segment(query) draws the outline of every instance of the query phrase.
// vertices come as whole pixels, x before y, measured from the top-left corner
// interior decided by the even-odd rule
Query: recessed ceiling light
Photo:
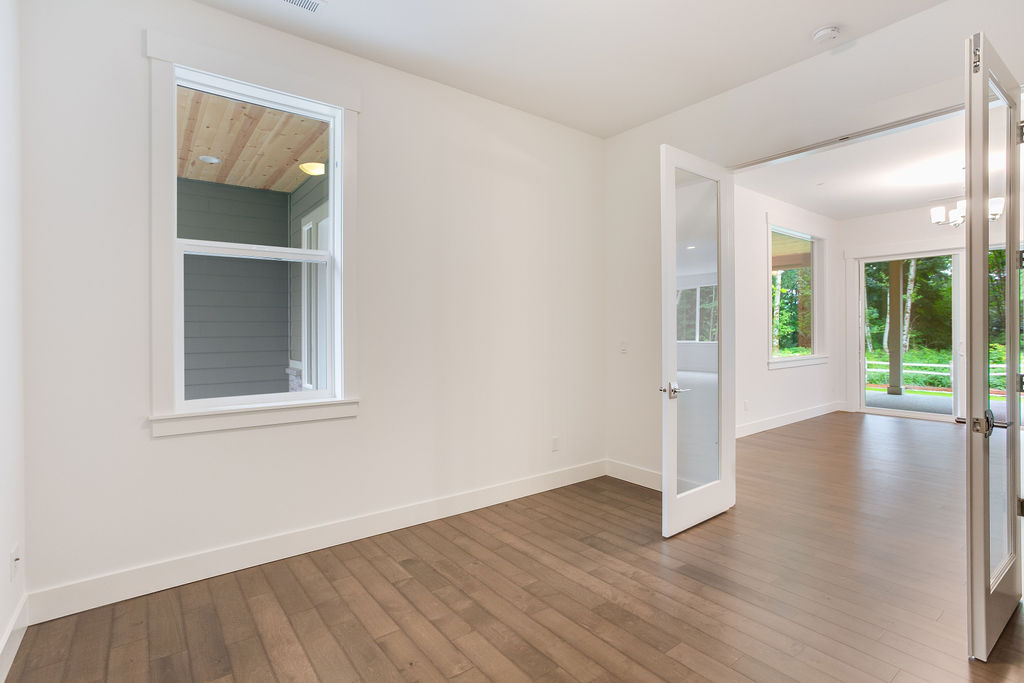
[[[837,39],[840,34],[840,30],[838,26],[833,25],[823,27],[813,32],[812,37],[813,42],[818,43],[826,43]]]
[[[200,161],[210,164],[217,164],[221,163],[221,159],[219,157],[208,155],[201,155],[199,158]]]
[[[688,250],[693,250],[696,248],[695,245],[689,245],[685,248]]]
[[[304,162],[299,164],[300,170],[309,175],[323,175],[325,171],[325,164],[321,162]]]

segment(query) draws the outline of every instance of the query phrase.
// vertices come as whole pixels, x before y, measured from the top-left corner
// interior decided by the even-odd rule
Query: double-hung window
[[[293,419],[304,420],[355,414],[315,412],[315,407],[346,402],[344,368],[343,175],[353,170],[343,165],[344,110],[332,106],[174,65],[174,130],[176,145],[173,197],[173,237],[166,243],[155,220],[155,244],[170,244],[167,255],[154,248],[154,262],[169,255],[173,313],[169,342],[173,397],[155,393],[154,434],[175,433],[294,421],[286,416],[266,417],[267,411],[292,409]],[[199,427],[175,426],[175,418],[214,417],[234,413],[235,418],[202,420]],[[154,290],[164,289],[158,277],[155,266]],[[251,414],[239,421],[237,413]]]

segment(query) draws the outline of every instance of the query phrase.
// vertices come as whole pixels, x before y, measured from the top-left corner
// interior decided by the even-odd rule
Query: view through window
[[[807,356],[814,353],[814,301],[813,242],[812,238],[772,227],[771,236],[771,271],[770,275],[771,309],[771,353],[773,357]]]
[[[718,338],[718,285],[704,285],[677,291],[676,299],[677,311],[677,341],[706,342],[716,342]]]
[[[334,213],[330,209],[332,119],[329,115],[322,117],[282,105],[280,109],[203,90],[203,84],[179,83],[177,90],[177,244],[182,260],[183,340],[183,399],[194,405],[250,404],[255,396],[268,400],[302,400],[332,396],[335,357],[331,335],[336,298],[331,286],[338,247],[334,235]]]

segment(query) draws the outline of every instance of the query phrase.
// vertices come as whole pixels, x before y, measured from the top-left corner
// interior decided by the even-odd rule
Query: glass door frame
[[[731,508],[736,501],[735,428],[736,397],[735,386],[735,348],[734,187],[733,174],[724,168],[667,145],[661,145],[661,284],[662,382],[660,386],[662,410],[662,535],[667,538]],[[677,493],[678,456],[677,451],[678,426],[677,401],[671,393],[677,379],[676,238],[677,215],[676,198],[676,168],[718,182],[718,383],[719,479],[682,493]]]
[[[1018,509],[1020,492],[1019,397],[1017,391],[1019,372],[1019,270],[1015,264],[1020,249],[1019,222],[1019,153],[1020,85],[980,32],[967,39],[965,52],[967,71],[967,253],[966,264],[967,290],[967,353],[966,374],[968,423],[966,428],[967,478],[968,620],[969,656],[985,661],[1021,598],[1021,541]],[[988,292],[990,236],[989,231],[989,144],[990,84],[1000,91],[1007,104],[1008,115],[1006,147],[1006,195],[1004,209],[1006,232],[1006,355],[1007,417],[1006,441],[1007,467],[1007,494],[1008,555],[999,567],[991,567],[990,550],[992,523],[990,508],[990,439],[992,420],[989,408],[989,307]]]

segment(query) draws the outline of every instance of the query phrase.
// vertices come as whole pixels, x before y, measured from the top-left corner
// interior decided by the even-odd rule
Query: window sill
[[[781,358],[770,358],[768,362],[768,370],[784,369],[804,366],[819,365],[827,363],[829,359],[828,354],[813,354],[815,355],[800,356]]]
[[[309,402],[236,407],[199,412],[162,415],[154,415],[149,418],[152,436],[158,437],[294,423],[354,417],[358,414],[359,399],[328,399]]]

